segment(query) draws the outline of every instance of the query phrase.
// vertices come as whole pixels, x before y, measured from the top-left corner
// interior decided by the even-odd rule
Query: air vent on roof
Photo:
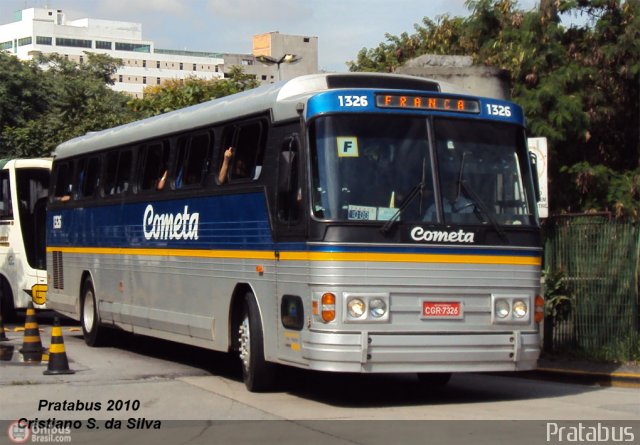
[[[430,81],[425,79],[401,77],[397,77],[381,74],[372,74],[370,75],[331,75],[327,76],[327,83],[329,88],[373,88],[396,89],[404,89],[426,91],[440,91],[438,83],[434,81]]]

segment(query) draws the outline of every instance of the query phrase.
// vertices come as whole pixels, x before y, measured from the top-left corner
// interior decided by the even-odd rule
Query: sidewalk
[[[569,381],[577,383],[598,384],[604,386],[615,386],[640,388],[640,363],[617,364],[611,363],[601,363],[575,358],[566,358],[554,356],[540,358],[538,362],[538,369],[531,373],[544,378],[556,378],[563,381]]]

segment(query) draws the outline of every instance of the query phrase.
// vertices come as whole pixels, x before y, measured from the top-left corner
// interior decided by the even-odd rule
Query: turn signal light
[[[543,321],[544,317],[544,299],[541,295],[536,295],[535,300],[535,321],[536,323],[540,323]]]
[[[327,323],[335,320],[336,313],[335,309],[336,299],[335,295],[331,293],[324,293],[321,298],[321,312],[322,320]]]

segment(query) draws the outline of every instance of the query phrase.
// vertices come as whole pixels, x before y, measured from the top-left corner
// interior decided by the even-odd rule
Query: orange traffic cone
[[[0,315],[0,341],[9,341],[9,339],[6,335],[3,322],[1,312]]]
[[[69,368],[68,359],[65,350],[59,318],[55,316],[52,332],[51,344],[49,350],[49,360],[47,369],[42,373],[46,375],[69,374],[73,374],[76,372]]]
[[[41,361],[44,350],[40,337],[39,331],[39,327],[37,322],[35,310],[32,302],[29,302],[26,312],[24,338],[22,347],[19,352],[22,353],[26,361]]]

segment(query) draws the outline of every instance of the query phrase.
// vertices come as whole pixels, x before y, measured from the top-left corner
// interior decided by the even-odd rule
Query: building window
[[[161,68],[161,63],[162,62],[158,61],[156,63],[156,68],[159,69]]]
[[[147,77],[143,77],[143,79],[142,83],[146,85],[147,83]]]
[[[146,60],[143,60],[142,63],[142,67],[145,68],[146,68]]]
[[[79,63],[82,64],[84,63],[84,58],[85,57],[81,56],[79,58]]]
[[[252,60],[244,59],[241,61],[241,65],[246,66],[254,65]]]
[[[310,42],[310,38],[306,37],[302,40],[304,40],[304,43],[308,43]]]
[[[135,52],[150,53],[150,45],[144,44],[137,44],[129,43],[115,42],[115,49],[121,51],[130,51]]]
[[[12,41],[6,41],[8,42],[4,42],[0,43],[0,50],[10,50],[13,46],[13,45]]]
[[[123,81],[123,75],[119,75],[118,78],[118,80],[121,84]]]
[[[193,67],[193,71],[196,71],[197,70],[197,66],[194,62]]]
[[[53,41],[52,37],[40,36],[36,36],[36,44],[43,45],[52,45]]]
[[[96,40],[95,45],[96,43],[96,49],[100,49],[111,50],[112,48],[112,42],[108,41],[102,41]]]
[[[161,84],[161,79],[158,77],[156,80],[156,84],[159,85]]]
[[[179,65],[179,69],[182,70],[183,70],[183,65],[182,61]]]
[[[263,80],[267,80],[267,76],[266,75],[262,75],[261,78]]]
[[[23,46],[32,44],[32,37],[28,37],[24,38],[18,39],[18,46]]]
[[[90,40],[77,39],[63,38],[56,38],[56,46],[77,47],[88,48],[92,48],[92,41]]]

